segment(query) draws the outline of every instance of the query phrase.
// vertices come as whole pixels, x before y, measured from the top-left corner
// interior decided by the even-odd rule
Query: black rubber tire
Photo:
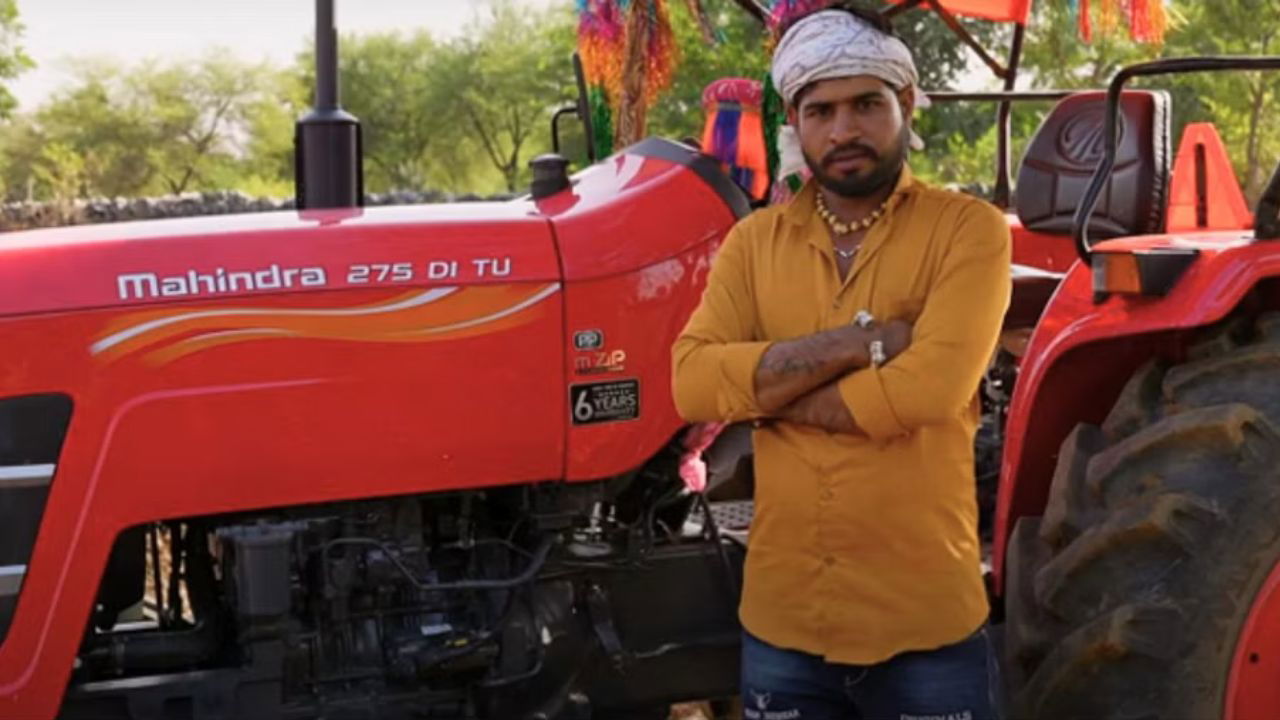
[[[1280,556],[1280,314],[1253,322],[1234,321],[1216,328],[1188,350],[1186,362],[1167,369],[1154,361],[1135,373],[1102,426],[1080,425],[1063,442],[1043,518],[1022,518],[1013,531],[1008,553],[1006,655],[1014,718],[1163,719],[1209,720],[1221,717],[1233,652],[1256,593]]]

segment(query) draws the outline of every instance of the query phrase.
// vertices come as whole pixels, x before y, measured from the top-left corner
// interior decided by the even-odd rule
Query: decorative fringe
[[[796,18],[812,12],[832,5],[835,0],[773,0],[770,9],[768,24],[771,31],[775,36],[774,41],[781,38],[776,37],[787,24]]]
[[[1130,4],[1130,28],[1132,36],[1135,41],[1159,45],[1163,43],[1168,21],[1163,0],[1127,0]]]
[[[592,122],[595,157],[602,159],[611,155],[614,149],[614,134],[611,107],[605,90],[601,87],[593,87],[588,90],[588,96]]]
[[[718,159],[731,178],[756,201],[766,198],[770,183],[765,139],[761,114],[762,98],[761,83],[743,78],[723,78],[708,85],[704,90],[702,104],[707,113],[702,139],[702,152]]]
[[[1158,45],[1163,44],[1168,28],[1169,21],[1164,0],[1099,0],[1098,25],[1103,34],[1117,33],[1122,23],[1127,25],[1130,38],[1135,42]],[[1092,42],[1093,28],[1089,0],[1071,0],[1072,6],[1077,9],[1080,37],[1087,42]]]
[[[776,178],[780,163],[778,143],[778,132],[786,121],[786,114],[783,100],[774,86],[771,74],[767,73],[763,85],[762,128],[766,150],[767,167],[770,178]]]
[[[647,112],[659,95],[670,86],[676,63],[676,43],[664,0],[577,0],[579,17],[578,46],[591,99],[598,151],[601,157],[608,156],[617,145],[633,143],[643,134]],[[701,10],[700,0],[689,0]]]
[[[583,65],[592,117],[596,155],[601,158],[611,155],[614,147],[613,123],[612,119],[614,98],[620,98],[622,93],[622,73],[625,45],[624,0],[577,0],[579,13],[578,48]]]
[[[677,54],[675,40],[666,6],[666,0],[629,0],[623,70],[623,90],[618,100],[617,123],[615,130],[615,147],[622,147],[638,141],[644,136],[646,113],[660,94],[670,86],[674,74]]]

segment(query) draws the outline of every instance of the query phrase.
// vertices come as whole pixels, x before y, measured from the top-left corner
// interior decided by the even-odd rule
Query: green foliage
[[[158,194],[234,187],[243,175],[241,138],[271,94],[262,82],[263,69],[212,53],[194,67],[151,63],[127,70],[102,63],[82,63],[73,84],[54,97],[30,117],[6,127],[3,133],[4,184],[9,197],[53,198]],[[67,151],[79,158],[74,175],[68,175]]]
[[[576,39],[571,31],[573,18],[568,11],[539,13],[520,8],[508,0],[490,2],[487,17],[471,26],[465,35],[466,39],[456,44],[451,93],[457,104],[453,115],[464,134],[460,146],[476,148],[501,177],[506,191],[512,192],[527,184],[527,164],[534,151],[547,149],[549,123],[555,108],[571,103],[576,95],[570,61]]]
[[[456,165],[447,161],[457,139],[449,132],[451,119],[443,109],[455,88],[449,84],[453,60],[427,32],[406,35],[395,33],[343,37],[340,44],[340,98],[345,109],[360,119],[363,125],[367,190],[377,192],[393,189],[416,189],[445,180]],[[287,114],[274,118],[278,125],[265,125],[258,130],[289,141],[278,146],[286,163],[292,167],[292,132],[294,120],[308,111],[314,85],[314,56],[310,51],[299,57],[296,69],[299,90]],[[267,145],[276,145],[269,138],[254,138]]]
[[[286,68],[247,64],[223,54],[211,54],[194,65],[156,62],[125,68],[86,59],[71,83],[34,111],[10,118],[14,102],[2,85],[31,64],[19,47],[21,31],[14,0],[0,0],[0,175],[0,189],[7,198],[71,199],[95,195],[127,196],[228,188],[278,196],[292,193],[294,122],[309,109],[314,81],[309,51]],[[474,22],[458,37],[445,40],[420,31],[343,37],[341,51],[342,101],[364,123],[367,190],[432,189],[481,193],[519,190],[528,183],[528,160],[551,147],[550,120],[556,109],[574,103],[577,91],[570,62],[576,39],[576,20],[569,0],[543,12],[510,0],[484,0]],[[1125,32],[1097,34],[1092,44],[1080,41],[1067,0],[1038,0],[1027,40],[1019,87],[1101,88],[1121,66],[1161,55],[1276,53],[1280,43],[1280,6],[1273,0],[1168,0],[1175,23],[1163,48],[1132,43]],[[763,79],[768,69],[765,30],[733,0],[702,0],[716,37],[709,43],[686,2],[668,0],[680,58],[672,87],[649,113],[649,132],[675,138],[701,135],[705,117],[700,98],[706,85],[724,76]],[[1175,132],[1190,121],[1215,121],[1251,197],[1256,196],[1280,150],[1280,125],[1269,121],[1280,93],[1280,75],[1230,74],[1164,78],[1154,83],[1175,93]],[[994,182],[996,144],[994,103],[940,103],[920,113],[915,126],[929,148],[912,159],[918,174],[935,182],[988,187]],[[895,19],[896,30],[915,51],[924,87],[931,89],[974,89],[999,85],[935,14],[911,10]],[[1015,107],[1012,156],[1016,163],[1048,106],[1043,103]],[[1010,27],[963,20],[969,32],[1001,58],[1011,38]],[[586,154],[580,124],[566,117],[562,151],[580,164]]]
[[[13,80],[26,70],[34,67],[34,62],[25,54],[19,42],[24,28],[20,21],[16,0],[0,0],[0,81]],[[11,116],[17,105],[17,100],[7,88],[0,84],[0,119],[7,119]]]
[[[1174,78],[1176,118],[1180,126],[1193,120],[1214,122],[1223,138],[1251,204],[1260,195],[1280,153],[1280,127],[1273,120],[1276,104],[1280,97],[1280,73],[1229,73],[1187,75]],[[1183,0],[1179,6],[1183,20],[1178,31],[1170,37],[1167,52],[1170,56],[1189,55],[1272,55],[1280,53],[1280,6],[1273,0],[1216,0],[1210,4]]]

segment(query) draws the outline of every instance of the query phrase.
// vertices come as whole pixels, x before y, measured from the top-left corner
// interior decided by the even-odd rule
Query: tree
[[[76,197],[158,194],[233,187],[239,178],[244,155],[243,142],[252,109],[266,103],[270,90],[259,81],[264,69],[211,53],[195,66],[149,63],[129,70],[100,62],[83,62],[75,72],[76,80],[25,120],[8,128],[4,150],[7,192],[31,194],[36,197],[63,197],[74,185]],[[67,153],[79,158],[75,174],[68,175]]]
[[[495,0],[488,5],[488,16],[476,22],[455,46],[452,92],[457,100],[458,116],[473,144],[501,176],[507,191],[516,191],[527,174],[526,164],[534,149],[546,148],[551,113],[577,96],[570,61],[574,45],[571,16],[565,11],[529,12],[506,0]]]
[[[262,96],[263,87],[259,79],[266,70],[263,66],[247,65],[229,58],[224,53],[212,52],[194,68],[177,65],[146,65],[125,77],[126,101],[129,112],[144,119],[153,143],[149,150],[152,165],[166,192],[177,194],[198,187],[218,187],[234,181],[233,165],[237,156],[235,135],[248,118],[249,110]]]
[[[1180,121],[1209,120],[1217,125],[1244,185],[1246,195],[1252,201],[1256,200],[1264,188],[1271,162],[1280,152],[1280,128],[1272,121],[1273,109],[1280,100],[1280,73],[1255,73],[1227,72],[1181,76],[1173,80],[1177,93]],[[1184,20],[1169,39],[1169,55],[1268,55],[1280,52],[1280,6],[1272,0],[1218,0],[1208,3],[1185,0],[1179,4]]]
[[[111,64],[86,62],[74,70],[76,79],[71,87],[62,90],[33,114],[36,148],[49,144],[57,144],[70,149],[83,158],[84,166],[81,185],[76,193],[80,198],[94,195],[129,196],[144,194],[151,190],[156,171],[149,154],[153,138],[146,128],[144,116],[127,100],[123,70]],[[37,174],[36,197],[56,197],[59,191],[40,180]]]
[[[372,192],[421,189],[431,185],[454,184],[466,175],[466,168],[460,166],[455,150],[460,140],[455,121],[449,115],[452,59],[449,49],[424,31],[411,34],[383,33],[364,36],[347,35],[342,38],[339,69],[342,107],[360,119],[363,128],[367,189]],[[298,86],[303,103],[293,111],[295,116],[305,113],[312,100],[314,81],[314,53],[309,51],[298,58]]]
[[[19,43],[24,28],[20,21],[16,0],[0,0],[0,81],[7,81],[15,79],[24,71],[34,67],[34,63],[25,53]],[[17,105],[17,100],[7,88],[0,84],[0,119],[10,118]]]

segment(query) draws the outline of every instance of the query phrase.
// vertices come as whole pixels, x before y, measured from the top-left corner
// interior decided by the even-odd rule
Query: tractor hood
[[[430,279],[453,280],[492,275],[487,261],[505,259],[523,280],[553,280],[559,275],[547,223],[531,204],[518,202],[271,213],[58,228],[0,235],[0,316],[6,316],[141,304],[218,299],[232,296],[339,289],[350,285],[419,284]]]
[[[0,235],[0,317],[146,304],[215,301],[241,296],[381,287],[572,281],[611,276],[660,263],[699,244],[718,239],[746,210],[746,200],[712,159],[672,142],[651,139],[579,173],[567,189],[540,200],[270,213],[57,228]]]

